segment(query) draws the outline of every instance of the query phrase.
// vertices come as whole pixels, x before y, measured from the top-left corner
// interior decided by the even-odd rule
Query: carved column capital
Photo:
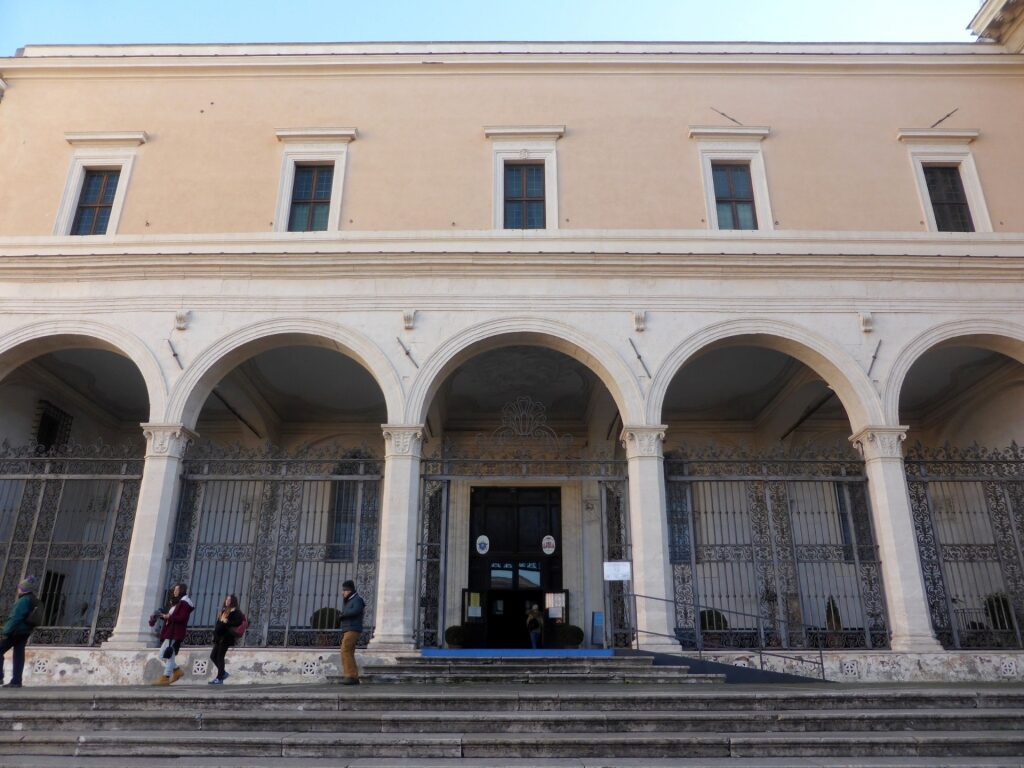
[[[168,457],[182,459],[188,447],[199,437],[196,433],[179,424],[144,423],[140,425],[147,443],[146,452],[146,457]]]
[[[903,459],[902,443],[906,438],[908,426],[868,426],[848,438],[867,462],[876,459]]]
[[[665,436],[667,427],[664,425],[644,426],[624,426],[620,436],[620,440],[627,453],[627,458],[644,457],[663,458],[662,446]]]
[[[385,457],[400,456],[406,456],[420,458],[422,445],[424,437],[424,425],[412,425],[384,424],[382,428],[385,444]]]

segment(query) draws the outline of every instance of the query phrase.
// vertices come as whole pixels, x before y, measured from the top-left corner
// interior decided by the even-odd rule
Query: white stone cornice
[[[349,143],[357,139],[358,131],[354,126],[347,128],[306,128],[280,129],[275,132],[277,139],[282,142],[316,143],[320,142],[341,143]]]
[[[385,457],[405,456],[419,458],[421,454],[421,450],[424,436],[424,425],[408,425],[386,424],[381,426],[385,442]]]
[[[902,444],[906,437],[908,426],[867,426],[853,435],[849,439],[867,462],[878,459],[901,459],[903,455],[902,450]]]
[[[489,139],[512,140],[556,140],[564,136],[566,129],[564,125],[540,126],[484,126],[484,136]]]
[[[938,144],[949,145],[968,144],[974,141],[980,134],[980,130],[914,129],[900,129],[897,134],[898,140],[904,143],[913,144]]]
[[[146,457],[166,457],[180,459],[184,456],[186,449],[199,437],[196,433],[179,424],[144,423],[140,425],[147,443],[146,452]]]
[[[115,132],[71,132],[65,133],[65,138],[68,143],[74,146],[138,146],[147,142],[148,136],[145,131],[119,131]]]
[[[690,139],[721,141],[760,141],[770,135],[770,128],[765,126],[690,126],[688,134]]]
[[[667,425],[628,425],[623,427],[620,437],[620,442],[626,450],[628,459],[643,457],[661,458],[663,454],[663,444],[667,428]]]

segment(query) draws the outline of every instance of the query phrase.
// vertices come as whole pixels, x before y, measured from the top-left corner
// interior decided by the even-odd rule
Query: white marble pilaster
[[[661,646],[667,650],[678,650],[679,644],[674,638],[675,616],[671,569],[669,557],[663,453],[662,448],[666,425],[650,426],[624,426],[620,439],[627,452],[629,481],[629,511],[633,576],[632,591],[639,595],[636,601],[637,624],[640,647],[651,649]]]
[[[421,452],[423,437],[423,425],[382,425],[385,442],[385,469],[382,500],[380,530],[378,576],[375,612],[375,631],[368,648],[374,651],[411,651],[414,647],[414,611],[416,599],[416,558]]]
[[[148,624],[148,616],[163,604],[165,571],[181,486],[180,478],[182,458],[188,446],[197,436],[180,424],[143,423],[142,427],[147,447],[144,467],[117,622],[110,638],[103,644],[105,648],[129,650],[146,647],[153,639]]]
[[[910,504],[903,461],[902,445],[908,427],[869,426],[851,436],[850,440],[864,457],[875,532],[879,549],[891,634],[892,651],[913,652],[941,652],[941,648],[931,626],[921,564]]]

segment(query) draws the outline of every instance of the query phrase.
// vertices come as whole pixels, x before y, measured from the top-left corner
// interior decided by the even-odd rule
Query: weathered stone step
[[[295,688],[280,686],[214,686],[178,684],[168,688],[135,687],[95,688],[34,687],[4,691],[1,700],[6,711],[161,711],[183,709],[198,711],[419,711],[435,709],[487,712],[550,710],[555,711],[721,711],[738,712],[812,710],[825,711],[942,709],[947,710],[1024,709],[1024,685],[972,688],[929,686],[906,687],[872,686],[780,686],[768,687],[716,686],[630,687],[626,696],[619,686],[539,686],[526,690],[497,686],[451,687],[434,686],[421,688],[366,685],[347,687],[321,685]]]
[[[756,733],[779,732],[975,731],[1024,730],[1024,711],[1017,709],[990,709],[965,711],[937,710],[900,711],[762,712],[628,712],[467,712],[436,710],[428,712],[359,711],[271,712],[195,712],[191,710],[82,712],[0,712],[0,731],[29,732],[68,730],[80,732],[99,731],[231,731],[239,733],[268,730],[317,733],[524,733],[549,734],[570,731],[579,733],[674,732]]]
[[[653,664],[654,658],[650,656],[608,656],[586,657],[560,656],[497,656],[398,656],[395,661],[399,664],[415,664],[427,666],[440,665],[479,664],[505,666],[528,666],[540,664],[579,665],[623,667],[647,667]]]
[[[218,757],[217,768],[450,768],[454,765],[464,768],[1021,768],[1023,762],[1018,758],[940,757],[905,757],[889,757],[735,758],[615,758],[614,763],[601,758],[554,758],[546,760],[510,758],[471,759],[393,758],[349,758]],[[4,768],[140,768],[138,757],[70,757],[33,755],[29,756],[5,756]],[[148,757],[144,768],[210,768],[209,758],[158,758]]]
[[[233,757],[329,757],[349,759],[359,757],[440,758],[502,758],[611,757],[688,758],[858,756],[954,757],[1024,756],[1024,733],[1008,731],[865,733],[767,734],[665,733],[582,734],[561,732],[539,740],[536,734],[390,734],[387,739],[371,740],[364,734],[193,732],[185,739],[169,731],[95,732],[0,733],[0,755],[30,755],[138,757]]]
[[[439,685],[472,683],[537,684],[604,684],[621,683],[662,685],[667,684],[724,683],[724,675],[690,675],[685,672],[659,671],[666,668],[629,671],[573,671],[524,669],[520,670],[452,670],[444,672],[379,668],[371,671],[366,670],[360,675],[364,683],[398,683]],[[326,680],[330,683],[341,683],[342,676],[329,676]]]

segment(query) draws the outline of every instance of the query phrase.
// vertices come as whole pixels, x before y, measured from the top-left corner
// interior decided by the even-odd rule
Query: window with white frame
[[[340,228],[342,195],[348,146],[357,136],[356,128],[318,129],[283,129],[276,132],[278,140],[284,144],[282,168],[274,228],[278,232],[336,231]]]
[[[492,140],[493,184],[493,225],[495,229],[558,229],[558,201],[556,141],[565,134],[565,126],[492,126],[484,128],[485,136]]]
[[[774,228],[762,150],[762,141],[771,131],[765,127],[714,127],[690,126],[689,137],[697,141],[706,206],[706,219],[709,228],[724,230],[770,230]]]
[[[67,133],[64,138],[74,147],[69,171],[54,227],[54,235],[94,236],[113,235],[117,232],[138,147],[146,142],[148,137],[143,131],[102,133],[98,132]]]
[[[898,139],[907,146],[927,230],[935,232],[991,232],[992,228],[974,159],[969,146],[980,134],[977,130],[920,129],[899,131]]]

